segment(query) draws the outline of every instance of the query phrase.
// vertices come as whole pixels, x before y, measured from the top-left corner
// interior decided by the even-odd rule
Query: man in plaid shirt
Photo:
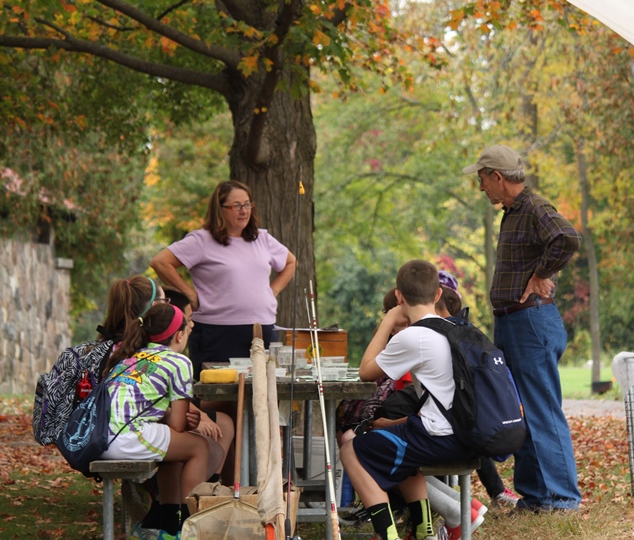
[[[484,150],[476,163],[463,169],[464,174],[478,173],[480,190],[485,192],[492,204],[502,204],[504,212],[500,229],[495,270],[490,295],[495,317],[494,342],[503,352],[514,377],[523,405],[527,427],[527,435],[524,445],[515,455],[514,485],[516,490],[522,497],[516,508],[530,511],[576,510],[582,498],[578,488],[576,466],[569,427],[563,412],[558,362],[566,347],[567,335],[554,300],[558,272],[563,269],[580,246],[580,235],[570,223],[545,199],[525,185],[523,160],[513,149],[502,145],[495,145]]]

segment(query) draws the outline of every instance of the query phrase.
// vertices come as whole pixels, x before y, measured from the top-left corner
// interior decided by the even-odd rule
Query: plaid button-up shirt
[[[556,274],[565,267],[574,253],[580,248],[581,237],[574,227],[544,198],[534,193],[528,186],[517,196],[510,208],[506,208],[501,223],[494,277],[490,294],[491,302],[495,309],[518,303],[530,278],[535,274],[541,279],[549,278],[556,283],[557,278]]]

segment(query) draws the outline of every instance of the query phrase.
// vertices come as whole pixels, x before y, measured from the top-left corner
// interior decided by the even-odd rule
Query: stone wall
[[[50,370],[60,352],[71,344],[70,313],[70,272],[73,260],[55,258],[52,233],[44,235],[8,239],[0,237],[0,393],[33,393],[39,374]]]

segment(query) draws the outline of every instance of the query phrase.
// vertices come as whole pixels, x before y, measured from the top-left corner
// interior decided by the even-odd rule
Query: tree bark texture
[[[230,154],[230,166],[232,178],[246,183],[252,190],[262,227],[268,229],[271,234],[291,250],[299,262],[296,274],[298,298],[294,298],[296,284],[292,281],[278,297],[278,310],[277,325],[292,327],[293,303],[297,301],[297,327],[304,327],[308,324],[304,298],[304,289],[308,290],[309,280],[313,280],[316,292],[313,238],[314,222],[313,218],[314,164],[316,149],[316,138],[308,93],[303,98],[295,99],[285,92],[276,91],[267,111],[258,113],[266,115],[261,136],[255,149],[249,142],[249,136],[253,123],[253,116],[259,98],[263,74],[254,74],[246,79],[241,77],[233,86],[235,91],[228,99],[234,126],[234,139]],[[291,74],[285,70],[279,76],[289,79]],[[299,184],[301,180],[305,193],[299,196]]]
[[[593,241],[592,232],[588,225],[588,215],[590,200],[586,160],[584,151],[585,141],[581,139],[575,143],[576,149],[577,165],[580,182],[580,187],[582,198],[581,211],[582,233],[584,241],[588,265],[590,289],[589,302],[590,329],[592,348],[592,382],[600,382],[600,374],[601,339],[599,317],[599,289],[598,266]]]

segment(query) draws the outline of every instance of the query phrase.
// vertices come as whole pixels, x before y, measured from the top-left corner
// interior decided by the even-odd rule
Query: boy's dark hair
[[[169,298],[171,304],[181,309],[181,311],[185,312],[185,308],[189,305],[191,305],[191,301],[189,299],[185,294],[178,290],[169,288],[163,288],[166,298]]]
[[[402,295],[409,306],[434,304],[439,285],[439,279],[437,270],[435,266],[427,261],[419,260],[411,260],[403,265],[398,271],[396,279],[396,288]]]
[[[436,305],[439,309],[446,308],[451,316],[457,316],[460,311],[462,307],[462,303],[460,298],[456,292],[452,289],[443,285],[439,285],[442,290],[442,294]]]

